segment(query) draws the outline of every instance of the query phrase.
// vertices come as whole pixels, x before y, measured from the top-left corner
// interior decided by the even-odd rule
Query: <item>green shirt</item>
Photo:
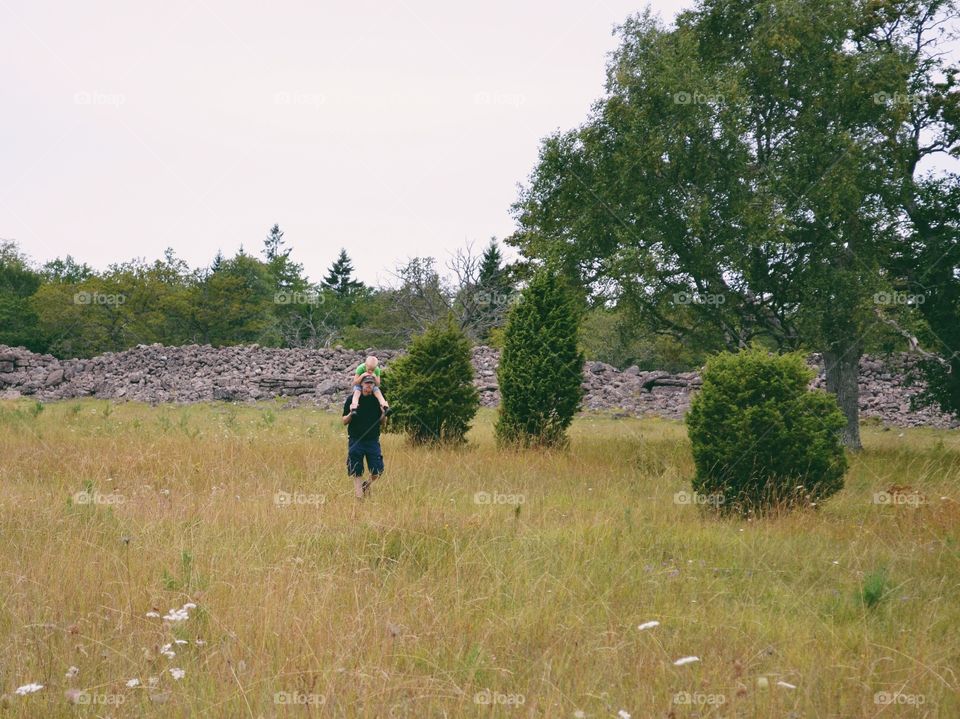
[[[366,368],[365,363],[361,363],[356,370],[355,375],[361,375],[367,372]],[[378,365],[373,372],[375,376],[380,377],[381,375],[381,371]]]

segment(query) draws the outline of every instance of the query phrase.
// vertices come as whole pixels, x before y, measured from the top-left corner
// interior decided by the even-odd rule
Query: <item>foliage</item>
[[[807,389],[815,373],[807,367],[801,354],[772,355],[758,346],[738,353],[721,353],[708,361],[703,377],[703,388],[696,394],[686,419],[696,470],[692,489],[722,511],[747,513],[820,501],[841,490],[847,463],[837,432],[846,424],[834,398],[826,393]]]
[[[496,434],[501,444],[557,446],[567,444],[566,432],[582,398],[582,372],[584,357],[578,346],[580,310],[575,296],[560,277],[547,270],[541,270],[533,278],[508,316],[498,371],[498,377],[501,399]]]
[[[363,288],[363,283],[353,278],[354,268],[346,250],[342,248],[337,258],[328,270],[322,285],[333,292],[339,300],[345,299],[354,294]]]
[[[462,443],[479,406],[479,393],[474,385],[470,343],[449,317],[435,324],[413,339],[406,354],[393,361],[385,375],[384,385],[389,381],[389,400],[393,409],[390,422],[393,429],[404,433],[415,443],[436,443],[453,444]]]
[[[960,175],[945,179],[928,179],[914,186],[915,196],[909,211],[911,232],[907,241],[898,244],[892,253],[889,265],[893,277],[899,281],[889,295],[894,308],[901,307],[925,322],[913,332],[907,330],[911,318],[897,319],[896,325],[913,343],[916,336],[935,356],[928,355],[920,364],[920,371],[927,386],[919,399],[920,404],[935,405],[945,412],[960,417]],[[885,305],[881,310],[889,317],[890,307]]]
[[[0,344],[14,345],[22,345],[34,351],[45,351],[47,343],[39,327],[36,314],[30,303],[30,298],[42,284],[42,276],[30,268],[26,260],[11,242],[1,242],[0,247]]]
[[[598,300],[631,306],[652,327],[681,341],[709,327],[710,348],[735,350],[761,338],[785,349],[818,348],[825,354],[829,384],[842,400],[848,423],[844,440],[859,446],[855,373],[864,338],[876,324],[872,299],[883,279],[882,265],[895,243],[916,160],[929,152],[956,148],[957,93],[933,87],[941,67],[929,38],[953,8],[953,2],[885,5],[883,11],[864,12],[859,5],[828,0],[775,0],[762,6],[740,0],[708,0],[679,15],[675,27],[665,27],[648,12],[628,20],[619,30],[621,44],[609,63],[607,91],[583,126],[545,139],[537,166],[513,209],[520,228],[508,241],[529,258],[561,267]],[[917,138],[931,132],[934,145],[918,147]]]
[[[709,354],[707,348],[712,345],[699,334],[688,338],[678,339],[668,334],[660,334],[644,323],[643,319],[627,307],[609,308],[603,306],[590,308],[585,314],[581,325],[580,342],[586,356],[618,367],[622,369],[636,364],[641,370],[662,370],[670,372],[684,372],[697,369],[703,365]]]

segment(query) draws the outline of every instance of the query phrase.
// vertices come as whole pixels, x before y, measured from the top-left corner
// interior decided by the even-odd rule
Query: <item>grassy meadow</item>
[[[493,441],[491,411],[481,412],[463,450],[412,448],[395,434],[383,437],[386,473],[362,503],[345,474],[346,432],[333,412],[281,404],[162,406],[86,401],[49,404],[7,400],[0,405],[0,714],[4,717],[698,717],[960,717],[960,432],[864,428],[865,452],[852,457],[844,491],[815,509],[759,520],[717,519],[688,501],[693,464],[681,422],[585,416],[576,419],[567,451],[497,451]],[[897,502],[878,494],[900,485]]]

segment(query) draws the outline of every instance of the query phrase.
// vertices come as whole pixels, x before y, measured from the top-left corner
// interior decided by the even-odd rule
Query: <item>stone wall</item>
[[[279,397],[326,406],[342,403],[347,391],[347,374],[369,353],[338,349],[302,350],[263,348],[256,345],[219,348],[195,345],[176,347],[149,345],[87,359],[59,360],[52,356],[0,345],[0,398],[33,397],[45,401],[87,397],[150,402],[249,401]],[[655,415],[680,419],[688,407],[691,394],[702,383],[697,372],[674,374],[661,371],[642,371],[633,366],[622,371],[601,362],[588,362],[584,370],[584,410],[613,411],[620,416]],[[884,359],[865,357],[860,364],[861,416],[879,418],[888,425],[953,427],[959,424],[931,408],[910,411],[910,399],[921,387],[905,387],[904,378],[913,360],[904,354]],[[497,350],[478,346],[472,351],[477,384],[484,406],[497,406],[499,399],[496,376]],[[386,369],[400,350],[374,350]],[[823,372],[816,354],[809,359],[820,370],[813,386],[823,386]]]

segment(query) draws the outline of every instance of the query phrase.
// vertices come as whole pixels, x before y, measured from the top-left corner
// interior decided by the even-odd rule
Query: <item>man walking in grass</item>
[[[370,486],[383,474],[384,464],[379,439],[381,426],[386,420],[390,409],[382,409],[379,400],[374,393],[375,381],[373,377],[368,375],[363,378],[356,410],[351,409],[352,396],[348,396],[344,403],[342,420],[348,430],[348,450],[347,463],[348,475],[354,477],[355,493],[357,498],[362,499],[369,494]],[[370,475],[370,480],[362,480],[365,458]]]

